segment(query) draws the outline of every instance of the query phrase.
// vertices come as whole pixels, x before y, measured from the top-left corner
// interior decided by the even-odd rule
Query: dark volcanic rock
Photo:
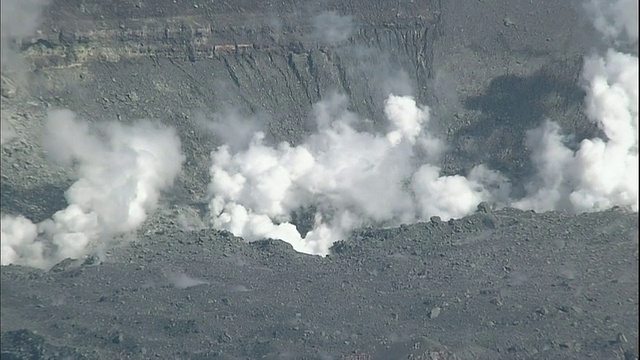
[[[574,216],[559,212],[539,213],[509,209],[498,210],[481,203],[476,214],[446,222],[435,216],[427,222],[391,228],[363,228],[334,245],[328,257],[302,255],[280,240],[264,240],[249,244],[225,231],[180,227],[177,219],[157,212],[142,226],[135,240],[88,260],[64,260],[48,272],[10,265],[1,269],[2,359],[343,359],[347,360],[442,359],[630,359],[638,356],[638,215],[614,210]],[[202,121],[230,107],[265,119],[269,141],[300,142],[314,127],[307,122],[311,105],[334,90],[350,95],[349,109],[371,120],[370,128],[380,127],[382,101],[389,92],[415,94],[418,101],[432,107],[435,131],[452,146],[442,163],[445,173],[460,173],[481,161],[511,176],[517,192],[530,174],[529,152],[521,143],[525,132],[549,116],[581,139],[598,131],[582,114],[583,95],[579,82],[583,56],[594,46],[592,32],[573,3],[549,0],[479,1],[324,1],[321,6],[309,1],[55,0],[48,7],[39,33],[20,42],[28,74],[2,74],[2,117],[10,120],[17,137],[2,147],[2,212],[24,214],[39,222],[65,206],[64,193],[71,181],[68,171],[47,163],[38,139],[46,109],[66,106],[92,121],[156,118],[177,128],[187,160],[183,171],[164,204],[206,213],[203,203],[209,181],[210,152],[219,141],[201,126]],[[351,19],[354,30],[342,41],[328,42],[315,36],[311,18],[326,9]],[[302,209],[293,220],[308,229],[314,219]]]
[[[290,357],[316,358],[324,356],[348,359],[354,351],[372,359],[398,359],[432,353],[447,354],[452,359],[502,359],[525,358],[558,359],[609,358],[618,353],[637,353],[638,244],[632,238],[637,222],[636,216],[617,211],[573,216],[502,210],[492,213],[499,221],[494,228],[486,227],[477,215],[441,224],[425,223],[384,230],[367,230],[334,247],[335,254],[325,258],[298,254],[278,240],[229,247],[223,233],[170,231],[162,235],[141,237],[138,246],[120,249],[102,264],[86,267],[72,277],[66,272],[42,274],[25,281],[19,267],[3,267],[2,276],[3,352],[15,351],[20,341],[35,349],[43,348],[43,339],[110,358],[122,353],[131,358],[165,357],[202,358],[209,356],[243,359]],[[182,272],[184,278],[198,279],[202,285],[187,287],[167,286],[166,268]],[[37,324],[38,337],[14,331],[26,324]],[[171,246],[178,238],[183,241],[180,247]]]
[[[55,346],[47,342],[44,337],[25,329],[26,330],[7,331],[2,333],[2,347],[0,355],[2,359],[13,360],[29,360],[52,359],[76,359],[81,360],[90,358],[83,355],[74,349],[64,346]]]

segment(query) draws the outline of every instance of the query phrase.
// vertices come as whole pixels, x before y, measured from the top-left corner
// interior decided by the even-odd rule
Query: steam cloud
[[[586,9],[592,17],[595,28],[604,36],[605,40],[612,41],[626,40],[632,42],[638,41],[638,2],[631,0],[591,0],[586,3]]]
[[[394,225],[415,221],[437,215],[445,219],[463,216],[474,210],[479,202],[496,198],[504,198],[508,193],[508,182],[501,175],[482,166],[475,167],[467,178],[460,176],[441,176],[437,161],[444,148],[443,142],[428,134],[429,108],[418,106],[413,98],[390,95],[385,104],[385,114],[389,122],[389,128],[385,134],[358,132],[355,127],[360,119],[346,109],[347,97],[334,95],[314,106],[313,112],[319,132],[310,136],[304,144],[295,147],[285,142],[273,147],[265,144],[263,132],[257,132],[251,140],[247,150],[231,153],[227,145],[221,146],[212,153],[213,164],[210,170],[212,181],[209,191],[212,197],[210,206],[213,227],[227,230],[250,241],[265,238],[278,238],[290,243],[298,251],[319,254],[327,253],[332,243],[356,228],[370,223]],[[314,228],[304,236],[290,221],[290,215],[296,208],[317,208]]]
[[[5,92],[11,92],[15,91],[13,82],[6,76],[6,72],[15,72],[22,69],[23,65],[17,51],[16,45],[22,38],[34,35],[41,23],[41,16],[45,8],[48,4],[50,0],[2,0],[0,3],[1,32],[0,30],[0,67],[2,74],[2,95],[5,96]],[[4,145],[15,137],[15,132],[4,115],[0,121],[1,128],[0,135],[0,145]]]
[[[3,0],[0,5],[1,29],[0,37],[1,41],[1,64],[3,70],[15,65],[17,65],[17,55],[12,42],[21,38],[33,35],[41,24],[41,18],[44,8],[49,4],[50,0]]]
[[[467,176],[442,176],[438,164],[439,155],[446,150],[444,144],[428,132],[429,108],[418,106],[411,97],[390,95],[385,103],[385,114],[389,122],[389,129],[384,135],[357,131],[358,117],[346,110],[346,98],[338,96],[323,100],[313,108],[319,131],[296,148],[285,142],[273,147],[265,144],[263,132],[257,132],[248,145],[248,150],[233,151],[227,146],[221,146],[212,153],[210,207],[213,227],[227,230],[250,241],[267,237],[282,239],[299,251],[320,254],[326,254],[332,243],[358,227],[371,224],[393,225],[427,219],[434,214],[445,219],[466,216],[483,200],[499,205],[540,211],[561,210],[572,212],[599,211],[616,205],[638,211],[638,57],[610,49],[605,56],[592,56],[586,59],[583,71],[583,85],[586,91],[586,116],[603,130],[606,138],[584,139],[576,152],[567,146],[559,125],[549,120],[540,127],[529,132],[525,142],[532,151],[532,159],[538,173],[527,188],[527,197],[520,199],[510,199],[510,184],[507,178],[481,164],[472,169]],[[637,3],[624,0],[609,2],[594,0],[588,4],[594,16],[594,23],[606,40],[613,41],[621,37],[638,42]],[[304,236],[291,222],[291,213],[299,208],[312,208],[316,211],[314,228]]]
[[[638,55],[627,54],[610,48],[604,56],[595,55],[586,58],[583,70],[583,85],[587,94],[585,101],[586,115],[606,134],[606,139],[584,139],[576,153],[564,145],[565,138],[556,123],[548,121],[539,128],[528,132],[527,144],[533,149],[533,160],[538,170],[537,179],[529,185],[529,197],[516,202],[514,206],[525,209],[533,208],[538,211],[557,209],[578,212],[603,210],[618,205],[638,212]],[[613,37],[626,36],[626,41],[638,43],[638,2],[618,0],[614,1],[590,1],[588,9],[596,14],[594,21],[596,27],[608,41]]]
[[[55,213],[52,218],[35,225],[23,216],[2,215],[2,264],[21,264],[45,269],[67,257],[78,258],[117,235],[135,230],[157,206],[160,192],[170,186],[180,171],[184,159],[181,152],[179,139],[173,129],[163,128],[150,122],[142,122],[130,126],[114,123],[94,127],[77,119],[70,110],[57,110],[49,114],[44,133],[44,147],[53,161],[66,166],[73,166],[78,179],[64,194],[70,206]]]
[[[529,132],[524,142],[532,151],[532,159],[538,173],[527,187],[527,197],[512,200],[509,179],[481,164],[465,174],[446,176],[440,172],[440,157],[448,148],[430,130],[430,108],[421,106],[410,96],[389,95],[383,105],[388,128],[381,132],[359,131],[364,120],[348,110],[346,96],[334,94],[314,105],[312,113],[318,131],[297,147],[285,142],[273,146],[267,143],[264,128],[237,123],[240,114],[229,112],[213,128],[225,143],[212,152],[209,193],[210,222],[214,228],[227,230],[250,241],[266,238],[283,239],[300,252],[326,254],[333,242],[366,225],[391,226],[419,221],[438,216],[445,220],[464,216],[475,210],[479,202],[536,210],[597,211],[617,205],[638,211],[638,57],[611,48],[602,56],[591,56],[586,59],[583,71],[586,116],[600,127],[606,138],[584,139],[576,151],[568,147],[559,125],[550,120]],[[160,192],[168,188],[180,171],[184,159],[180,150],[180,142],[174,131],[145,121],[131,127],[115,123],[95,128],[76,119],[73,113],[63,110],[50,113],[45,129],[44,146],[53,162],[74,167],[78,179],[65,194],[69,206],[37,225],[24,216],[2,215],[2,264],[21,264],[46,269],[65,257],[78,257],[120,234],[135,230],[157,206]],[[638,43],[637,3],[624,0],[609,2],[591,0],[590,5],[595,25],[616,47],[620,39]],[[350,18],[327,12],[313,21],[324,42],[336,43],[347,40],[353,30]],[[16,25],[5,24],[5,15],[44,3],[42,1],[3,2],[3,51],[7,39],[33,31],[38,18]],[[292,214],[301,209],[313,212],[316,216],[310,231],[304,232],[292,223]],[[325,31],[324,24],[342,24],[335,33]]]

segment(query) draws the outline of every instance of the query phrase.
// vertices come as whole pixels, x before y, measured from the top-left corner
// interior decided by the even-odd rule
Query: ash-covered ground
[[[2,289],[1,293],[2,359],[638,359],[638,9],[633,1],[375,1],[276,2],[7,0],[2,2]]]

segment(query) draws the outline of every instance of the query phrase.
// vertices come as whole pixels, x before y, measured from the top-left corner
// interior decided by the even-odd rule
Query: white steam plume
[[[638,9],[638,1],[632,0],[589,0],[586,4],[586,8],[592,18],[595,28],[600,31],[607,41],[626,40],[632,42],[638,41],[638,24],[639,20]]]
[[[214,227],[227,230],[250,241],[268,237],[281,239],[291,244],[298,251],[325,255],[333,242],[342,238],[355,228],[370,224],[394,225],[415,221],[437,215],[446,219],[465,215],[474,210],[479,202],[503,195],[507,182],[498,174],[480,166],[472,171],[469,178],[461,176],[441,176],[437,161],[439,153],[443,150],[443,143],[423,130],[428,129],[429,115],[428,108],[418,106],[411,97],[389,96],[385,104],[385,114],[389,122],[389,129],[384,135],[356,131],[355,126],[360,119],[354,114],[346,110],[347,97],[335,95],[315,105],[313,113],[319,130],[303,144],[295,147],[285,142],[273,147],[265,144],[263,132],[256,133],[246,151],[232,152],[225,144],[212,153],[210,210]],[[317,210],[314,229],[304,236],[289,221],[292,210],[312,206]],[[497,184],[498,193],[487,190],[488,186]],[[419,161],[428,161],[421,167]]]
[[[12,67],[18,64],[17,53],[13,41],[22,39],[24,37],[34,35],[41,23],[43,10],[49,4],[50,0],[3,0],[0,4],[1,30],[0,36],[1,50],[1,62],[2,70],[9,68],[15,71]]]
[[[532,150],[533,164],[539,172],[527,188],[528,196],[514,201],[510,197],[510,182],[499,173],[479,164],[466,175],[442,176],[438,163],[439,156],[444,150],[444,144],[428,133],[429,111],[417,105],[411,97],[389,96],[385,104],[385,113],[390,127],[384,135],[357,131],[358,117],[347,111],[344,97],[332,97],[315,105],[314,112],[319,131],[296,148],[285,142],[275,147],[265,144],[263,132],[257,132],[244,151],[234,151],[224,145],[212,153],[213,158],[210,208],[214,227],[227,230],[250,241],[270,237],[288,241],[297,251],[325,254],[333,242],[364,225],[394,225],[422,220],[437,215],[446,220],[467,215],[482,201],[540,211],[561,210],[572,212],[597,211],[618,205],[638,211],[638,57],[610,49],[604,57],[595,56],[586,59],[583,73],[587,117],[598,125],[607,138],[584,139],[575,151],[566,146],[559,125],[549,121],[528,133],[526,143]],[[630,17],[626,14],[628,3],[620,0],[612,3],[592,1],[592,9],[597,10],[596,26],[608,38],[621,37],[637,42],[637,11]],[[300,207],[316,209],[316,219],[314,229],[304,236],[290,222],[290,214]]]
[[[331,45],[336,45],[344,42],[349,39],[353,32],[355,27],[352,16],[343,16],[333,11],[327,11],[313,17],[312,21],[314,28],[314,33],[315,40]]]
[[[44,134],[44,147],[55,162],[68,166],[73,166],[78,179],[64,194],[70,206],[55,213],[51,218],[36,225],[22,216],[2,215],[2,265],[19,264],[46,269],[60,260],[68,257],[77,258],[87,254],[93,248],[117,235],[135,230],[157,206],[161,191],[171,186],[183,163],[179,139],[173,129],[163,128],[150,122],[142,122],[130,126],[114,123],[95,128],[84,122],[79,121],[71,111],[59,110],[49,113]]]
[[[515,203],[518,208],[532,208],[539,211],[558,209],[574,212],[596,211],[618,206],[638,211],[638,63],[637,55],[627,54],[610,48],[604,56],[591,56],[586,58],[583,70],[584,87],[587,94],[585,101],[585,113],[605,134],[606,138],[585,139],[581,142],[578,150],[574,152],[564,145],[564,138],[558,125],[549,121],[540,128],[530,131],[527,141],[533,152],[533,161],[538,171],[537,180],[529,185],[529,196]],[[597,27],[609,41],[618,36],[637,43],[638,25],[637,2],[618,0],[614,1],[591,1],[589,9],[595,14],[594,20]]]

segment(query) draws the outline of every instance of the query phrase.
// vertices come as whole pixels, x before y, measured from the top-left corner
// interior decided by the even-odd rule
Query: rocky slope
[[[383,126],[382,105],[388,93],[411,94],[432,108],[438,133],[450,146],[442,165],[446,173],[461,173],[481,161],[512,176],[517,193],[531,173],[530,154],[522,142],[526,131],[551,117],[579,139],[597,134],[597,128],[582,115],[584,92],[579,84],[584,55],[599,46],[578,5],[569,2],[541,1],[329,1],[318,4],[300,1],[130,1],[54,0],[45,10],[39,32],[21,41],[19,67],[2,71],[2,117],[14,134],[2,147],[2,213],[24,214],[41,222],[66,205],[63,194],[72,182],[70,172],[47,161],[38,139],[47,109],[66,107],[93,121],[131,122],[141,118],[155,118],[178,129],[187,161],[172,191],[164,196],[163,210],[153,214],[138,232],[137,240],[107,251],[106,258],[63,262],[48,272],[10,265],[2,267],[2,358],[13,359],[210,359],[636,359],[638,354],[638,260],[637,215],[618,210],[572,216],[558,212],[539,214],[510,209],[492,212],[486,206],[467,218],[445,222],[438,220],[390,229],[364,229],[336,244],[330,257],[300,255],[280,241],[246,242],[213,229],[185,230],[175,214],[204,212],[212,150],[220,140],[202,128],[201,121],[225,110],[259,114],[268,124],[269,140],[299,143],[314,129],[308,120],[311,106],[335,90],[349,95],[349,109],[373,121],[365,126],[375,129]]]

